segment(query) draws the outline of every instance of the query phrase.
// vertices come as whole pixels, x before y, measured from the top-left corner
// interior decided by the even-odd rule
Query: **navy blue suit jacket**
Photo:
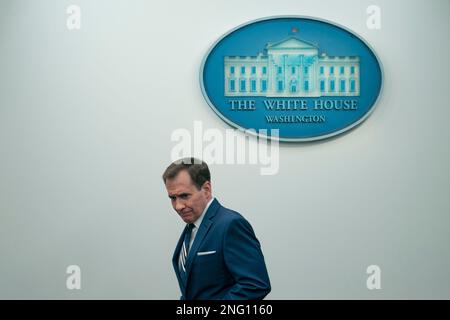
[[[186,261],[186,283],[181,279],[178,262],[180,252],[187,228],[185,228],[177,244],[172,261],[182,294],[181,300],[217,300],[221,299],[232,300],[242,299],[251,300],[263,299],[271,290],[270,283],[262,252],[258,241],[250,224],[238,213],[222,206],[215,198],[207,211],[198,230]]]

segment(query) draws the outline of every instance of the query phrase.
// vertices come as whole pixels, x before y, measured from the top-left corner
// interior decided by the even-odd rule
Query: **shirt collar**
[[[194,224],[196,228],[199,228],[201,224],[205,214],[208,209],[215,198],[213,196],[212,198],[207,204],[204,210],[201,215],[194,223]]]

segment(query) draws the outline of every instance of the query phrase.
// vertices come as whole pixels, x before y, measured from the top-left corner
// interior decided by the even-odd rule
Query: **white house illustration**
[[[256,56],[224,56],[225,96],[254,96],[277,97],[309,97],[332,96],[359,96],[360,90],[359,56],[328,56],[324,53],[319,55],[319,48],[315,45],[298,39],[292,36],[282,41],[265,45],[265,54],[260,53]]]

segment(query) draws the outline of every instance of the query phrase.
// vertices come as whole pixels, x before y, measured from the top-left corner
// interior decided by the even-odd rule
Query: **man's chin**
[[[190,214],[186,214],[188,215],[181,215],[182,220],[186,223],[188,223],[188,224],[193,222],[193,216]]]

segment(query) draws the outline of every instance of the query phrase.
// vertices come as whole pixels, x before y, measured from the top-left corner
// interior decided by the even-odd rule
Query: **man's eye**
[[[188,197],[188,195],[187,194],[183,194],[179,196],[181,199],[187,199]]]

